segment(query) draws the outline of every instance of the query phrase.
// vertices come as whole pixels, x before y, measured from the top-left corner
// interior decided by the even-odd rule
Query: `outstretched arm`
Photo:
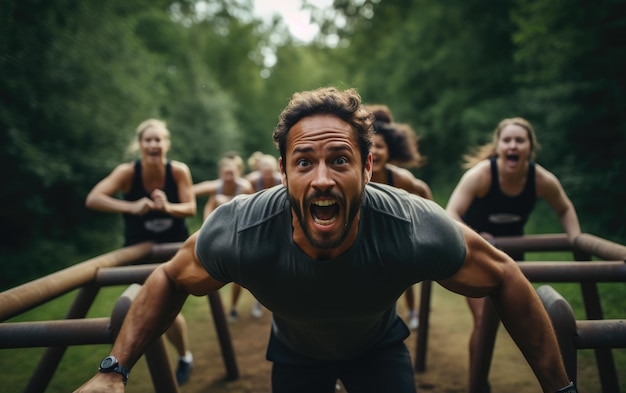
[[[450,290],[469,297],[490,296],[502,322],[532,368],[545,393],[554,392],[571,382],[566,373],[554,331],[548,316],[535,290],[514,261],[504,253],[492,246],[467,226],[460,224],[462,228],[467,250],[466,258],[463,266],[453,277],[440,281],[440,284]]]
[[[198,231],[184,243],[182,247],[170,261],[157,267],[145,282],[137,297],[131,306],[112,349],[111,354],[117,358],[121,366],[131,368],[141,356],[149,343],[165,332],[181,309],[189,294],[200,296],[219,289],[223,284],[209,276],[198,260],[195,249]],[[124,392],[124,386],[121,375],[116,373],[99,373],[75,391],[76,393],[117,392]]]
[[[581,229],[575,208],[573,204],[565,192],[557,177],[552,173],[537,165],[537,192],[538,196],[543,198],[548,202],[558,215],[562,226],[571,242],[581,233]]]
[[[193,185],[192,188],[193,191],[196,196],[209,196],[215,194],[219,186],[220,182],[219,178],[214,180],[209,180],[200,182]]]

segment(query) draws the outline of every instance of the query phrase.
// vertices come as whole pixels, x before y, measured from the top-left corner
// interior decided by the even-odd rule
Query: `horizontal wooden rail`
[[[73,290],[84,286],[93,281],[99,268],[128,265],[151,255],[153,243],[146,242],[110,252],[54,273],[0,293],[0,322],[6,320],[38,306]]]
[[[62,345],[66,346],[75,345],[102,344],[111,342],[111,333],[109,327],[110,318],[89,318],[91,319],[68,320],[41,321],[37,322],[26,322],[6,323],[0,324],[0,348],[20,348],[45,347]]]
[[[110,286],[127,284],[132,283],[143,283],[145,280],[159,264],[136,265],[132,266],[114,267],[100,268],[98,271],[94,280],[94,284],[100,286]]]
[[[511,236],[494,237],[487,239],[489,242],[497,248],[510,253],[524,252],[557,251],[571,251],[573,247],[566,234],[543,234],[539,235]]]
[[[626,320],[618,319],[611,319],[607,320],[579,320],[576,322],[577,330],[577,335],[575,338],[576,348],[581,349],[612,348],[626,348]]]
[[[584,262],[572,261],[546,262],[535,261],[531,262],[525,262],[517,264],[530,282],[626,282],[626,262],[622,261],[604,261]]]
[[[592,235],[583,233],[576,238],[574,242],[574,245],[576,249],[591,256],[606,260],[626,260],[626,246]]]

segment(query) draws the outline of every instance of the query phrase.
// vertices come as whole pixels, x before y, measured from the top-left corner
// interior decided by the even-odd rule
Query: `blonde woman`
[[[156,119],[148,119],[140,124],[136,131],[136,139],[132,144],[140,151],[140,159],[119,165],[107,176],[95,185],[86,198],[86,206],[91,209],[107,212],[122,213],[125,225],[124,247],[146,241],[163,242],[181,242],[187,239],[189,233],[184,218],[196,215],[196,200],[192,188],[192,180],[190,171],[187,165],[181,162],[167,160],[167,154],[170,148],[170,133],[163,121]],[[167,332],[167,337],[174,346],[179,356],[176,376],[179,384],[187,383],[193,364],[193,357],[188,348],[186,322],[182,314],[178,314],[173,324]],[[116,196],[121,193],[122,199]]]
[[[575,209],[556,176],[533,161],[538,144],[534,128],[525,118],[516,117],[502,120],[495,129],[492,142],[476,149],[474,153],[465,156],[467,170],[452,193],[446,208],[447,212],[454,218],[467,224],[485,237],[498,236],[520,236],[524,234],[524,227],[534,207],[537,198],[544,198],[556,212],[570,240],[573,241],[581,232],[578,218]],[[485,298],[466,298],[474,320],[474,326],[470,340],[470,365],[477,348]],[[524,260],[523,252],[510,255],[513,259]]]

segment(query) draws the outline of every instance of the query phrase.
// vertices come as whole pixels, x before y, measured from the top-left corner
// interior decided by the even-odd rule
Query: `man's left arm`
[[[503,252],[492,246],[467,226],[461,224],[467,250],[464,264],[454,276],[438,282],[443,286],[450,290],[469,297],[477,297],[490,296],[502,322],[530,365],[538,379],[544,392],[549,393],[555,392],[571,383],[564,367],[557,340],[549,318],[535,290],[514,261]]]

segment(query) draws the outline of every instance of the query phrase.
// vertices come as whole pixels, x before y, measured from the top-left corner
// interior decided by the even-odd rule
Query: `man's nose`
[[[335,183],[331,176],[330,168],[325,164],[320,164],[316,169],[315,173],[315,177],[312,183],[312,186],[319,189],[327,189],[335,185]]]

